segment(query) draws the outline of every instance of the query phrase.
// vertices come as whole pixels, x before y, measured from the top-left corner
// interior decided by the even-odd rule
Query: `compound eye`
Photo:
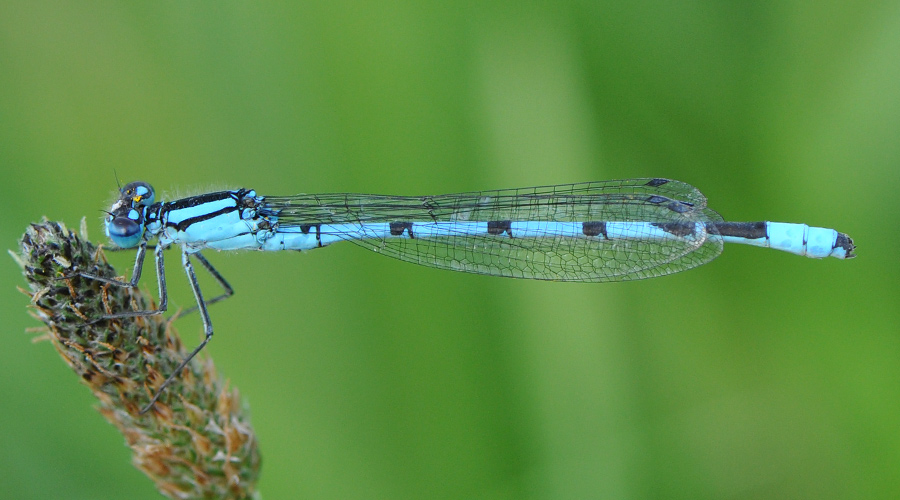
[[[133,206],[147,206],[152,205],[155,201],[155,192],[152,187],[147,182],[137,181],[128,184],[121,189],[122,199],[128,201]]]
[[[108,236],[119,248],[132,248],[138,245],[143,237],[144,227],[140,222],[140,214],[133,210],[129,210],[128,215],[112,215],[108,218],[106,226]]]

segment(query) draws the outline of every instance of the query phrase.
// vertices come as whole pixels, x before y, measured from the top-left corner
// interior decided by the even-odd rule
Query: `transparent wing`
[[[368,223],[421,222],[526,221],[541,222],[642,222],[662,224],[690,224],[693,233],[683,238],[653,239],[631,238],[627,239],[578,236],[548,230],[528,237],[511,237],[506,234],[473,234],[466,229],[440,237],[358,239],[358,234],[346,236],[349,241],[388,256],[426,266],[480,274],[548,280],[598,282],[632,280],[664,275],[696,267],[714,259],[722,251],[722,238],[706,231],[706,226],[695,222],[718,222],[723,218],[706,207],[706,199],[696,188],[681,182],[662,179],[631,179],[618,181],[607,181],[417,197],[352,194],[330,194],[265,197],[265,205],[281,227],[309,226],[323,224],[356,224],[362,227]]]

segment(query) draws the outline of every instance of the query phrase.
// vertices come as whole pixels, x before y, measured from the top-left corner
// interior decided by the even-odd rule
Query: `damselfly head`
[[[119,200],[113,206],[106,220],[106,232],[108,237],[120,248],[132,248],[137,246],[141,242],[145,228],[143,215],[145,208],[141,206],[135,207],[131,206],[123,200]]]
[[[140,181],[136,181],[128,184],[120,189],[121,195],[120,200],[125,201],[132,206],[147,206],[152,205],[155,201],[155,192],[151,185],[145,182]]]

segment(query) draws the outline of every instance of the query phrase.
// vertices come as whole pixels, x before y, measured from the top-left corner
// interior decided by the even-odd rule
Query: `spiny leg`
[[[113,285],[120,286],[127,288],[133,288],[137,287],[138,282],[142,274],[142,268],[147,247],[146,242],[138,246],[131,280],[126,282],[115,278],[108,278],[83,272],[77,272],[70,275],[64,276],[58,279],[68,279],[77,276]],[[112,248],[111,251],[122,251],[131,249]]]
[[[206,270],[210,273],[217,283],[224,289],[222,294],[211,299],[205,301],[206,306],[223,300],[230,297],[234,294],[234,290],[224,278],[201,253],[198,252],[191,255],[197,259]],[[199,309],[199,306],[192,306],[173,315],[171,319],[174,320],[182,317]]]
[[[157,308],[154,310],[134,311],[118,313],[103,316],[103,319],[107,319],[137,317],[159,315],[167,311],[167,288],[165,275],[164,258],[164,247],[158,244],[154,250],[154,254],[156,265],[157,278],[160,298]],[[139,264],[136,262],[136,274],[139,279],[140,273]],[[128,284],[132,287],[136,286],[136,281],[132,284]]]
[[[190,255],[185,248],[182,251],[182,264],[186,273],[194,295],[204,328],[205,338],[176,368],[166,379],[146,406],[139,413],[144,414],[156,403],[164,391],[177,377],[180,373],[190,362],[207,344],[211,339],[213,332],[212,324],[207,311],[207,305],[203,298],[196,275],[190,260]]]
[[[159,300],[158,307],[152,310],[134,311],[115,313],[102,316],[88,323],[93,324],[102,320],[122,318],[152,316],[164,313],[167,309],[167,289],[165,277],[164,258],[164,247],[156,244],[154,251],[159,292]],[[79,272],[74,275],[112,285],[128,288],[136,288],[141,276],[147,245],[142,243],[137,249],[133,273],[130,281],[124,282],[118,279],[102,277],[83,272]],[[68,275],[62,279],[73,277]]]

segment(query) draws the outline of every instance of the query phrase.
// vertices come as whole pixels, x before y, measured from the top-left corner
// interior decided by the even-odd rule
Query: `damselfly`
[[[233,294],[231,287],[200,252],[204,250],[311,250],[344,240],[398,259],[430,267],[488,275],[558,281],[599,282],[635,280],[671,274],[705,264],[719,255],[725,242],[769,247],[813,258],[853,258],[854,242],[843,232],[801,224],[769,222],[725,222],[720,215],[706,206],[706,198],[695,188],[683,182],[657,178],[645,178],[430,196],[397,196],[354,194],[304,194],[292,196],[263,196],[250,189],[215,192],[167,202],[157,202],[151,185],[137,181],[124,186],[106,218],[106,233],[119,248],[138,248],[131,281],[127,282],[79,273],[83,276],[126,287],[137,287],[147,247],[156,238],[154,251],[160,296],[157,310],[115,313],[102,319],[162,314],[168,308],[163,254],[166,248],[177,244],[182,249],[182,263],[195,297],[206,337],[167,378],[143,411],[148,411],[171,382],[212,337],[213,330],[206,306]],[[199,262],[224,289],[223,295],[204,301],[191,260]]]

